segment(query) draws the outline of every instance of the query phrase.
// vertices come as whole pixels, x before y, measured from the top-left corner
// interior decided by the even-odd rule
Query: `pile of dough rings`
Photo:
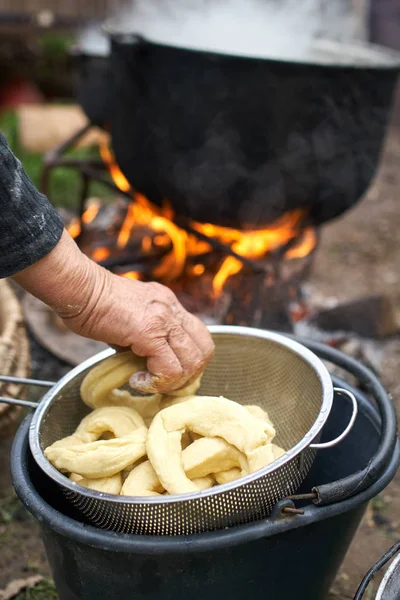
[[[81,383],[81,395],[83,402],[93,409],[81,422],[73,434],[54,443],[45,449],[46,458],[61,472],[80,485],[99,492],[128,496],[154,496],[195,492],[235,480],[269,464],[284,454],[283,450],[271,442],[275,436],[275,430],[266,412],[256,405],[243,406],[226,398],[195,395],[200,386],[200,379],[171,396],[157,394],[150,396],[134,396],[128,391],[118,389],[126,384],[134,373],[145,368],[144,360],[128,352],[113,355],[93,368]]]

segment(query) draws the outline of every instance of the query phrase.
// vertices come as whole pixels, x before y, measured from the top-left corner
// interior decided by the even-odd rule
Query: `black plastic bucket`
[[[278,511],[266,520],[221,531],[186,537],[156,537],[119,534],[97,529],[83,521],[61,494],[57,486],[40,471],[30,453],[28,441],[29,416],[21,426],[16,436],[12,453],[12,476],[18,496],[40,523],[45,548],[60,600],[187,600],[218,600],[226,596],[234,600],[251,599],[288,600],[293,599],[324,600],[363,515],[368,501],[382,491],[394,476],[400,461],[400,448],[397,440],[388,462],[367,488],[348,499],[326,506],[304,505],[304,515],[284,516]],[[354,428],[342,444],[329,450],[319,452],[312,469],[300,492],[308,492],[315,484],[322,485],[346,478],[366,467],[377,452],[384,432],[378,413],[367,398],[359,391],[351,390],[356,392],[360,410]],[[340,432],[348,420],[350,406],[339,396],[324,431],[324,438],[328,439]]]

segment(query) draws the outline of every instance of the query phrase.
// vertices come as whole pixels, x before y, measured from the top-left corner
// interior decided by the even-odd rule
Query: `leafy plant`
[[[33,153],[23,148],[19,142],[18,129],[18,118],[15,112],[10,111],[2,114],[0,118],[0,131],[6,136],[9,146],[22,163],[26,172],[38,189],[40,189],[43,166],[43,155],[39,153]],[[78,200],[81,190],[81,181],[77,170],[68,168],[59,167],[53,171],[50,178],[49,193],[49,199],[55,206],[76,209],[78,204]],[[81,158],[98,157],[98,152],[97,147],[72,150],[68,155],[77,158]],[[91,195],[105,198],[109,197],[110,193],[107,188],[96,182],[92,182],[90,189]]]
[[[28,588],[22,591],[16,596],[14,600],[58,600],[58,595],[53,581],[49,579],[43,579],[31,589]]]

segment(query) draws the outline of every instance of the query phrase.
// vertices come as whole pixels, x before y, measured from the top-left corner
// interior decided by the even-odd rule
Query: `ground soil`
[[[391,297],[400,322],[400,208],[399,204],[400,188],[400,131],[392,129],[387,142],[381,169],[367,196],[351,211],[338,220],[326,226],[323,231],[321,245],[316,256],[313,273],[309,283],[309,290],[314,297],[323,301],[333,297],[342,301],[373,293],[384,293]],[[8,467],[8,457],[11,441],[0,442],[0,590],[13,580],[36,574],[48,575],[48,569],[40,540],[37,526],[15,498],[12,489]],[[368,569],[400,536],[400,473],[383,494],[371,504],[366,516],[355,538],[332,590],[330,598],[343,600],[352,599],[361,579]],[[385,359],[382,365],[381,377],[392,394],[397,407],[400,400],[400,335],[385,342]],[[37,373],[43,376],[39,365],[33,366]],[[373,598],[372,588],[366,597]]]
[[[330,297],[342,300],[383,293],[391,298],[399,323],[400,316],[400,130],[393,128],[388,138],[380,170],[366,197],[351,211],[338,220],[326,226],[323,232],[321,245],[317,253],[310,285],[311,293],[325,299]],[[352,599],[359,583],[369,568],[396,541],[400,539],[400,472],[383,494],[372,503],[354,540],[333,588],[331,597],[343,600]],[[398,411],[400,406],[400,336],[395,336],[383,344],[386,359],[382,362],[381,378],[392,394]],[[377,583],[369,589],[368,598],[373,598]]]

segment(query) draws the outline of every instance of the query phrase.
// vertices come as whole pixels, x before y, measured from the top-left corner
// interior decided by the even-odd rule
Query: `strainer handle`
[[[50,388],[54,386],[55,382],[25,378],[10,376],[0,375],[0,382],[11,383],[22,385],[28,385],[40,387],[45,387]],[[0,396],[0,403],[3,403],[14,406],[20,406],[31,409],[31,408],[36,409],[39,403],[20,399],[5,397]]]
[[[347,426],[343,432],[339,436],[333,440],[327,442],[314,444],[310,444],[310,448],[315,449],[326,449],[335,446],[341,442],[348,435],[352,428],[356,419],[358,411],[358,406],[356,398],[353,393],[343,388],[334,388],[334,392],[346,397],[349,398],[352,403],[352,414],[349,422]]]

